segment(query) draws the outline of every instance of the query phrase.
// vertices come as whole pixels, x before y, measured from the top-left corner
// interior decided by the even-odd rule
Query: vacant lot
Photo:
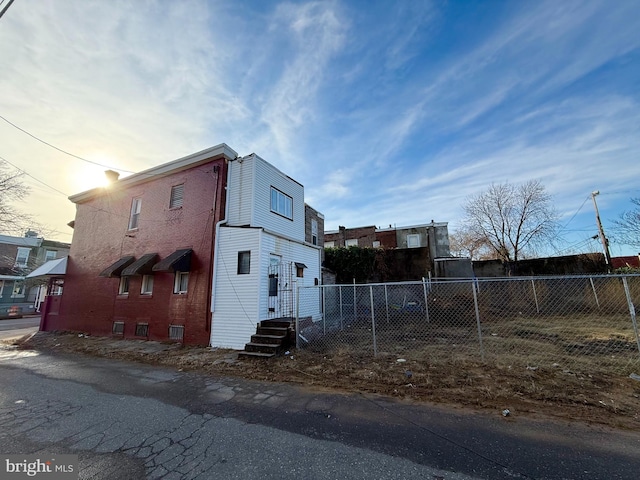
[[[438,360],[381,351],[375,359],[371,354],[354,354],[352,349],[336,347],[324,352],[292,351],[287,355],[267,360],[237,360],[237,352],[204,348],[184,347],[173,344],[81,336],[77,334],[40,332],[17,348],[85,354],[117,359],[130,360],[217,375],[234,376],[265,381],[297,383],[309,387],[342,391],[376,393],[410,401],[429,402],[494,411],[498,415],[508,408],[511,415],[542,415],[609,425],[617,428],[640,429],[640,381],[630,378],[628,374],[610,374],[578,368],[567,368],[560,365],[529,365],[506,361],[496,362],[492,359],[471,361],[451,356]]]

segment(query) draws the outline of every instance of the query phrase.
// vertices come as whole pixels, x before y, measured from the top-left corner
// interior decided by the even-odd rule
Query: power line
[[[10,125],[38,141],[60,152],[72,157],[80,160],[86,162],[105,168],[115,170],[126,173],[135,173],[135,172],[113,167],[89,160],[84,158],[68,152],[53,145],[41,139],[20,127],[10,121],[1,115],[0,114],[0,118]]]
[[[14,1],[15,0],[9,0],[9,2],[0,12],[0,18],[4,15]],[[4,0],[3,1],[3,2],[0,2],[0,7],[2,3],[4,3]]]
[[[49,188],[62,195],[66,197],[70,196],[69,195],[42,181],[30,174],[24,170],[18,167],[14,164],[5,158],[1,156],[0,155],[0,160],[2,160],[6,162],[10,165],[12,166],[20,172],[28,176],[34,180]]]

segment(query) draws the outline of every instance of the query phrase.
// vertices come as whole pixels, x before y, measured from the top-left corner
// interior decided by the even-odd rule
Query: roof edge
[[[67,197],[72,203],[81,203],[100,195],[109,190],[124,188],[148,181],[153,177],[158,176],[163,176],[193,167],[211,160],[222,157],[228,160],[233,160],[238,157],[238,153],[233,150],[225,143],[220,144],[206,149],[142,171],[131,175],[115,182],[107,188],[99,187]]]

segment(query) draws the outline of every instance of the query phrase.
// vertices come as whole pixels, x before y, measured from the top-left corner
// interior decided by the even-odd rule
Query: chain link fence
[[[622,373],[640,373],[640,344],[635,307],[640,304],[640,275],[608,275],[604,276],[548,277],[431,281],[378,284],[330,285],[300,288],[297,297],[297,347],[326,353],[349,351],[355,355],[390,356],[433,363],[455,361],[491,362],[507,366],[523,365],[532,368],[552,366],[585,371],[598,371]],[[299,312],[310,311],[319,301],[322,314],[318,316],[306,316]]]

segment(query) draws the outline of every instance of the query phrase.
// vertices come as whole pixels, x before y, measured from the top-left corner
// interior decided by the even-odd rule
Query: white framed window
[[[292,205],[293,201],[291,197],[287,195],[273,187],[271,187],[271,211],[292,220]]]
[[[170,204],[169,208],[177,208],[182,207],[183,203],[184,193],[184,184],[172,186],[171,191]]]
[[[1,298],[4,290],[5,283],[5,280],[0,280],[0,296]]]
[[[12,298],[17,297],[24,297],[25,295],[25,285],[24,281],[18,280],[14,282],[14,286],[12,294]]]
[[[139,225],[139,218],[141,210],[141,198],[134,198],[132,201],[131,210],[128,229],[131,230],[137,229]]]
[[[420,247],[420,235],[418,234],[408,234],[406,238],[407,238],[407,248],[415,248]]]
[[[373,248],[379,248],[381,244],[380,245],[380,241],[373,241]]]
[[[174,293],[179,294],[183,294],[187,293],[188,289],[189,272],[176,272],[175,275],[174,289]]]
[[[57,251],[53,250],[46,250],[45,253],[45,262],[47,262],[53,260],[57,258]]]
[[[153,275],[143,275],[142,277],[141,290],[141,295],[152,295],[153,291],[154,277]]]
[[[311,230],[312,244],[317,246],[318,242],[318,224],[317,220],[313,219],[311,221]]]
[[[324,248],[334,248],[335,246],[335,241],[327,241],[329,242],[324,242]]]
[[[250,274],[250,270],[251,252],[249,251],[239,251],[238,254],[238,262],[237,273],[238,275],[245,274]]]
[[[18,247],[17,250],[16,260],[15,262],[16,266],[21,267],[26,267],[28,262],[29,256],[31,249],[29,248],[22,247]]]
[[[347,239],[345,242],[345,246],[347,247],[354,246],[358,246],[358,239]]]
[[[128,295],[129,293],[129,277],[127,276],[121,276],[120,279],[118,291],[119,296],[120,295]]]

